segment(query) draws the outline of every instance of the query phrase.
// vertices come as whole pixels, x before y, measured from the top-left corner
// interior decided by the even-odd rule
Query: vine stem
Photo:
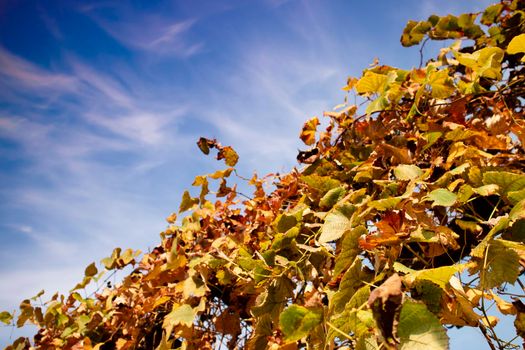
[[[478,324],[478,327],[482,333],[486,340],[491,350],[497,350],[492,341],[490,337],[487,332],[486,328],[480,321]]]

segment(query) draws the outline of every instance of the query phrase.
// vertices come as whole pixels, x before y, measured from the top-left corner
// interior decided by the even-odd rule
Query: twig
[[[420,58],[419,67],[417,68],[421,68],[423,64],[423,53],[424,47],[427,42],[429,39],[429,37],[428,37],[426,38],[425,38],[421,45],[420,49],[419,50]]]

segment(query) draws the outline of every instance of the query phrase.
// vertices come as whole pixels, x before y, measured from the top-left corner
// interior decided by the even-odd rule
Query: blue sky
[[[297,1],[293,0],[227,1],[30,1],[2,0],[0,4],[0,244],[0,309],[13,310],[21,299],[35,295],[42,287],[50,296],[55,290],[68,291],[82,276],[84,267],[108,255],[115,246],[147,249],[158,244],[158,233],[166,227],[164,218],[177,209],[182,191],[190,186],[194,177],[221,167],[213,158],[202,156],[195,143],[200,136],[217,137],[223,145],[232,145],[240,155],[239,170],[244,176],[286,171],[294,167],[297,150],[302,147],[298,137],[300,128],[306,119],[330,109],[344,100],[343,87],[349,75],[357,75],[377,57],[382,63],[407,68],[418,65],[418,48],[402,48],[398,39],[408,19],[424,19],[431,15],[483,10],[488,1],[417,0],[411,1]],[[12,330],[0,326],[0,345],[5,345]],[[484,347],[479,334],[474,333],[469,341],[478,341]]]

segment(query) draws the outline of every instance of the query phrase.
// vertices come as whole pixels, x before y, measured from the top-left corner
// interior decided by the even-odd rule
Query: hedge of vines
[[[0,312],[0,321],[18,326],[31,322],[39,328],[33,340],[19,338],[6,349],[282,349],[448,349],[448,327],[477,327],[491,349],[519,349],[525,335],[525,289],[521,280],[525,265],[525,124],[523,107],[525,87],[525,0],[503,0],[480,13],[440,16],[409,22],[401,36],[402,46],[423,45],[429,40],[449,40],[436,57],[410,70],[374,63],[358,77],[347,79],[348,98],[334,110],[324,113],[326,129],[315,116],[304,124],[300,137],[307,147],[297,155],[302,168],[286,174],[244,179],[236,175],[237,152],[215,140],[201,138],[197,144],[205,154],[215,150],[227,168],[195,178],[193,191],[185,191],[178,212],[170,216],[158,246],[148,253],[117,248],[110,257],[86,267],[84,279],[67,295],[53,295],[48,302],[40,303],[41,295],[22,302],[17,313]],[[514,319],[516,338],[503,340],[495,328],[501,317]],[[129,266],[121,283],[106,285],[102,277]],[[254,193],[240,195],[234,182],[247,181]],[[97,284],[96,292],[87,296],[82,291],[86,286]]]

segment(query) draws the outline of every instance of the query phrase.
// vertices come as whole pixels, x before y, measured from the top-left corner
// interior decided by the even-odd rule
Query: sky
[[[65,293],[81,279],[85,266],[110,254],[114,247],[148,250],[159,243],[159,232],[166,228],[165,218],[177,210],[183,190],[190,188],[194,177],[225,167],[212,158],[204,156],[195,145],[199,137],[217,138],[223,145],[231,145],[239,154],[238,172],[244,176],[288,171],[297,165],[295,159],[298,149],[304,148],[297,136],[304,121],[343,102],[347,76],[358,76],[377,56],[383,64],[409,69],[419,64],[418,48],[402,48],[398,39],[408,19],[424,20],[431,14],[476,12],[492,1],[416,0],[390,1],[321,0],[141,1],[51,1],[1,0],[0,5],[0,246],[0,310],[14,311],[21,300],[45,289],[49,298],[56,290]],[[452,350],[466,341],[480,349],[488,348],[478,332],[453,337]],[[4,346],[21,332],[0,326],[0,346]]]

